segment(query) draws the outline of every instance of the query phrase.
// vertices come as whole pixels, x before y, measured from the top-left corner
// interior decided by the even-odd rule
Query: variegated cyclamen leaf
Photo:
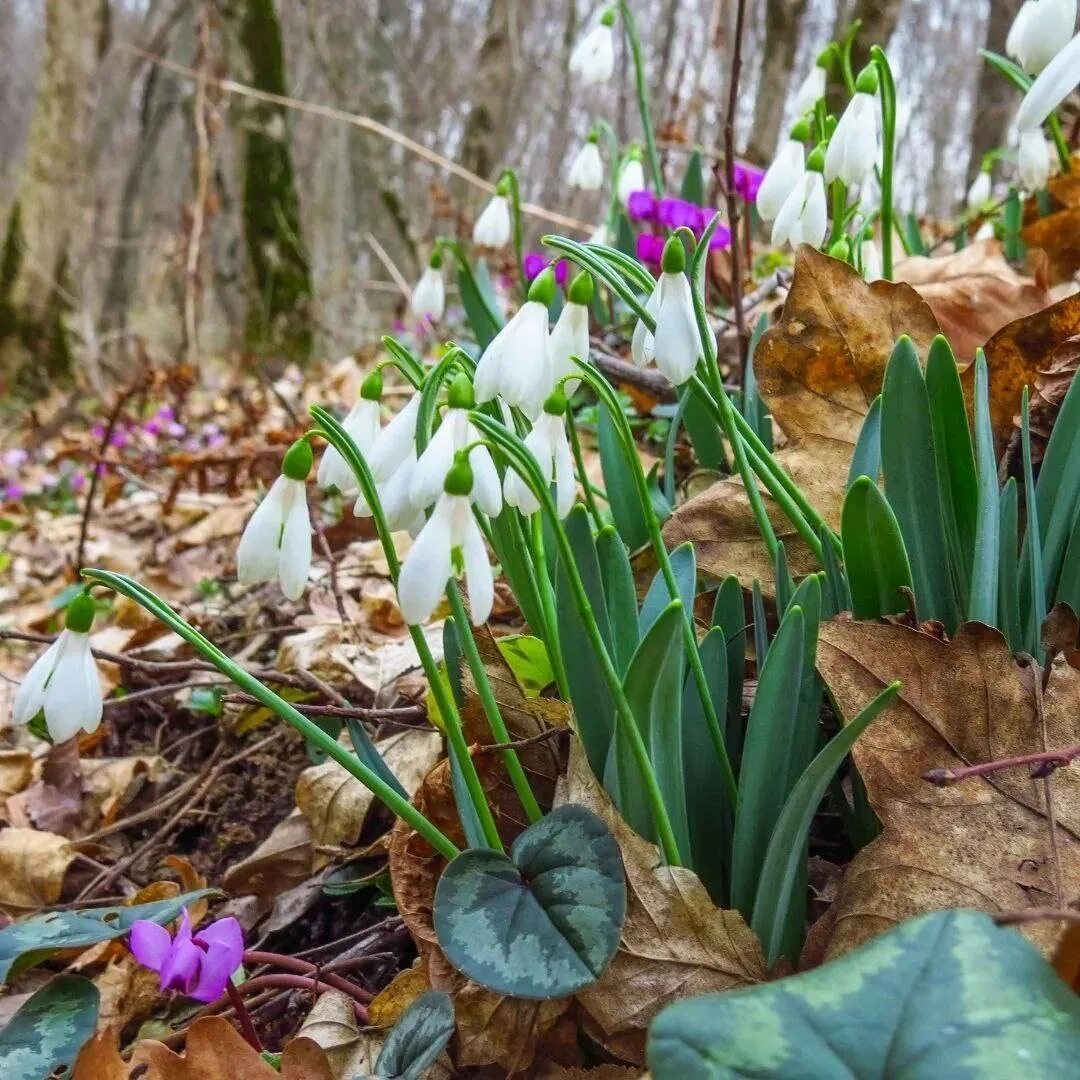
[[[0,1054],[5,1080],[41,1080],[46,1077],[69,1075],[82,1046],[93,1034],[99,1010],[99,992],[88,979],[73,975],[59,975],[31,996],[20,1008],[0,1033]]]
[[[649,1035],[648,1062],[653,1080],[731,1080],[754,1077],[906,1077],[916,1080],[944,1077],[991,1080],[1062,1075],[1080,1056],[1080,1000],[1024,938],[978,911],[940,911],[911,920],[853,952],[809,972],[745,990],[701,997],[671,1005],[657,1017]]]
[[[451,862],[439,882],[435,899],[434,922],[440,947],[453,965],[465,975],[488,988],[517,998],[544,999],[566,996],[594,982],[606,968],[616,951],[626,910],[626,890],[622,860],[616,841],[602,820],[584,807],[566,804],[526,829],[515,841],[509,856],[478,849],[466,851]]]
[[[376,1063],[376,1076],[388,1080],[420,1080],[433,1064],[449,1041],[455,1030],[455,1018],[452,1000],[444,991],[428,991],[413,1001],[400,1017],[383,1046]]]

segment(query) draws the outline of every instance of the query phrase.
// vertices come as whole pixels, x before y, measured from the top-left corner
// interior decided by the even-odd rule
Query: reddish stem
[[[234,1010],[243,1036],[256,1052],[260,1054],[264,1051],[250,1014],[237,987],[230,978],[226,985],[226,993]]]
[[[302,975],[272,973],[257,976],[246,981],[243,985],[244,993],[254,993],[269,988],[279,988],[300,989],[316,994],[334,990],[340,990],[340,987]],[[355,998],[355,993],[352,1000],[358,1019],[362,1024],[368,1024],[368,1015],[366,1006]]]
[[[1072,764],[1076,759],[1080,758],[1080,744],[1063,750],[1048,751],[1016,756],[995,761],[954,769],[935,769],[922,774],[924,779],[937,786],[943,787],[971,777],[986,776],[1009,768],[1025,766],[1036,766],[1032,773],[1032,778],[1044,778],[1058,768]]]
[[[328,985],[349,995],[362,1004],[370,1002],[373,996],[370,992],[340,976],[323,971],[316,965],[304,960],[268,951],[248,950],[244,955],[244,960],[247,965],[264,965],[273,966],[314,979],[320,979]]]

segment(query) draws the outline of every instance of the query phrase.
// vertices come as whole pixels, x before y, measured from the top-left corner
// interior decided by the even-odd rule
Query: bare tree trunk
[[[491,0],[486,21],[485,35],[477,60],[474,84],[476,88],[470,110],[465,122],[461,159],[464,166],[482,177],[489,177],[499,162],[508,129],[508,105],[510,97],[510,83],[513,75],[511,31],[511,0]]]
[[[770,160],[777,148],[791,74],[799,41],[799,34],[806,8],[806,0],[767,0],[765,38],[763,49],[764,58],[755,104],[752,132],[747,150],[751,159],[761,162]]]
[[[69,247],[80,222],[81,189],[92,100],[92,77],[105,44],[108,21],[108,5],[98,0],[47,0],[45,46],[23,169],[7,229],[0,275],[0,384],[39,393],[54,379],[71,375],[71,348],[64,316],[71,306],[67,288]]]
[[[967,173],[968,185],[975,178],[985,154],[1005,141],[1012,114],[1016,104],[1016,91],[1006,79],[988,63],[982,62],[978,85],[971,143],[971,153]],[[986,48],[1004,54],[1006,38],[1010,27],[1021,5],[1022,0],[991,0],[990,12],[987,27]]]

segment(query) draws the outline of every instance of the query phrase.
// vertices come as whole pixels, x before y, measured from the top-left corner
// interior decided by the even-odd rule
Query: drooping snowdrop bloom
[[[801,179],[805,171],[805,156],[804,143],[809,137],[809,124],[801,119],[794,127],[767,170],[757,194],[756,204],[763,221],[774,221],[785,200]]]
[[[556,507],[560,517],[565,517],[573,507],[576,496],[576,484],[573,461],[567,435],[565,419],[567,400],[561,389],[557,388],[545,402],[543,410],[524,441],[526,447],[535,459],[545,480],[549,482],[553,479],[556,487]],[[528,516],[540,510],[540,503],[526,482],[512,469],[507,469],[504,488],[506,502]]]
[[[361,454],[366,458],[371,451],[380,432],[380,414],[383,380],[380,370],[376,370],[365,378],[361,385],[360,397],[342,422],[342,426],[352,438]],[[317,473],[316,482],[321,489],[336,487],[342,494],[349,494],[357,490],[357,483],[351,469],[335,447],[328,445],[323,454]]]
[[[463,454],[458,454],[450,471],[445,478],[443,490],[430,517],[420,530],[404,561],[398,581],[398,599],[403,616],[410,625],[420,624],[430,617],[454,572],[455,554],[459,553],[464,569],[473,625],[482,625],[490,614],[494,597],[494,583],[483,536],[473,515],[471,500],[474,480],[471,467]]]
[[[180,926],[175,935],[171,936],[166,928],[150,920],[138,920],[132,924],[128,946],[136,960],[143,966],[158,973],[163,990],[176,990],[201,1002],[213,1002],[224,994],[229,980],[242,963],[244,951],[243,932],[237,920],[229,917],[218,920],[193,935],[188,912],[184,909]]]
[[[1029,4],[1025,4],[1026,14],[1022,9],[1013,25],[1020,21],[1020,27],[1014,36],[1011,30],[1016,60],[1025,71],[1033,75],[1040,73],[1061,50],[1073,35],[1077,11],[1077,0],[1035,0]]]
[[[1049,179],[1051,162],[1049,149],[1041,127],[1026,131],[1021,131],[1019,144],[1018,165],[1021,182],[1028,192],[1040,191],[1046,187]]]
[[[818,100],[825,96],[827,88],[827,74],[830,66],[833,53],[830,46],[820,53],[814,65],[800,86],[795,96],[794,107],[795,114],[801,117],[806,113],[813,110]]]
[[[978,211],[990,200],[992,192],[992,184],[991,175],[984,165],[967,191],[967,207],[969,211],[974,212]]]
[[[690,283],[685,273],[686,257],[681,237],[675,235],[668,240],[663,254],[654,340],[654,356],[657,366],[674,386],[680,386],[692,377],[701,353]]]
[[[477,401],[482,403],[499,396],[509,405],[518,407],[531,416],[537,415],[553,384],[548,349],[548,307],[555,297],[555,273],[549,266],[532,281],[526,302],[488,345],[476,368],[474,386]]]
[[[410,310],[417,319],[427,318],[434,322],[441,320],[445,311],[445,289],[442,272],[442,255],[437,249],[432,255],[427,266],[413,290],[410,302]]]
[[[94,619],[94,602],[87,593],[79,593],[68,605],[64,630],[33,664],[16,693],[13,705],[13,723],[28,724],[41,710],[53,743],[62,743],[72,738],[80,731],[93,732],[100,725],[103,709],[100,681],[90,647],[89,634]]]
[[[413,533],[423,524],[423,513],[413,506],[410,496],[412,474],[417,462],[416,443],[416,430],[421,400],[420,394],[416,393],[379,433],[368,457],[368,466],[379,493],[379,499],[389,530],[394,531],[405,529]],[[371,510],[361,492],[354,507],[354,514],[359,517],[371,517]]]
[[[838,179],[848,186],[861,183],[873,170],[878,157],[878,131],[877,74],[871,66],[861,72],[856,85],[856,92],[842,114],[828,145],[825,160],[824,176],[828,184]]]
[[[254,585],[278,578],[283,593],[289,600],[297,600],[303,593],[309,575],[311,559],[311,533],[305,483],[313,463],[313,453],[307,440],[301,438],[285,453],[280,474],[245,526],[237,552],[237,576],[241,585]]]
[[[613,27],[616,15],[614,9],[608,9],[602,16],[598,24],[585,35],[576,45],[571,54],[569,68],[572,73],[580,78],[585,85],[592,85],[609,81],[613,75],[615,63],[615,52]]]
[[[860,254],[863,278],[868,282],[882,279],[882,258],[877,244],[874,239],[870,238],[863,241],[860,247]]]
[[[1080,35],[1077,35],[1051,60],[1031,85],[1021,104],[1017,117],[1017,124],[1021,133],[1040,128],[1049,116],[1080,83]]]
[[[808,157],[806,173],[785,201],[774,223],[771,237],[773,245],[778,247],[788,242],[794,248],[803,242],[818,248],[828,232],[828,209],[823,174],[824,165],[824,153],[819,145]]]
[[[409,485],[409,499],[416,509],[425,510],[437,501],[457,454],[481,439],[478,431],[469,421],[468,413],[475,405],[473,386],[466,374],[458,373],[449,389],[446,408],[440,425],[431,438],[412,472]],[[474,476],[472,499],[481,510],[490,517],[498,516],[502,508],[501,487],[496,468],[486,445],[473,445],[467,457]]]
[[[573,375],[577,370],[572,358],[588,361],[589,357],[589,309],[594,289],[592,277],[587,271],[582,271],[575,277],[568,290],[567,299],[548,339],[548,350],[553,384],[559,384],[565,377]],[[563,385],[567,396],[571,396],[580,384],[580,378],[567,378]]]
[[[1023,39],[1027,21],[1037,4],[1037,0],[1024,0],[1015,17],[1010,27],[1005,44],[1005,52],[1007,56],[1019,63],[1023,44]]]
[[[500,182],[496,192],[474,223],[473,240],[478,246],[495,249],[507,246],[512,240],[512,226],[510,202],[506,185]]]
[[[598,137],[593,131],[573,159],[568,175],[569,186],[589,191],[598,190],[604,183],[603,165],[598,145]]]
[[[644,171],[640,156],[640,151],[634,149],[623,165],[619,174],[617,186],[617,195],[620,202],[624,207],[628,206],[631,195],[635,192],[647,188]]]

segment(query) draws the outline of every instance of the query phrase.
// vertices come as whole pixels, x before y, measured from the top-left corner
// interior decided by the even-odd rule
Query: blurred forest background
[[[567,75],[571,46],[604,6],[584,0],[0,0],[0,392],[36,392],[57,378],[76,373],[92,387],[129,373],[137,358],[193,360],[239,348],[291,359],[341,355],[389,327],[436,234],[463,233],[485,197],[482,185],[372,130],[369,120],[388,127],[485,181],[507,164],[519,171],[524,199],[590,227],[604,216],[604,193],[570,191],[564,181],[570,159],[597,116],[611,117],[621,139],[637,135],[632,64],[622,54],[615,82],[588,96]],[[750,7],[737,141],[747,160],[765,165],[791,118],[790,99],[823,44],[855,17],[864,20],[855,62],[875,42],[885,43],[897,74],[902,111],[897,200],[903,209],[937,217],[952,215],[984,152],[1005,141],[1016,95],[976,55],[983,44],[1000,51],[1020,0],[755,0]],[[678,183],[690,146],[710,155],[720,146],[731,10],[729,0],[639,0],[633,5],[646,47],[651,95],[669,173]],[[286,107],[221,85],[223,79],[324,109]],[[535,215],[527,222],[535,237],[552,226]],[[367,117],[361,127],[323,108]]]

